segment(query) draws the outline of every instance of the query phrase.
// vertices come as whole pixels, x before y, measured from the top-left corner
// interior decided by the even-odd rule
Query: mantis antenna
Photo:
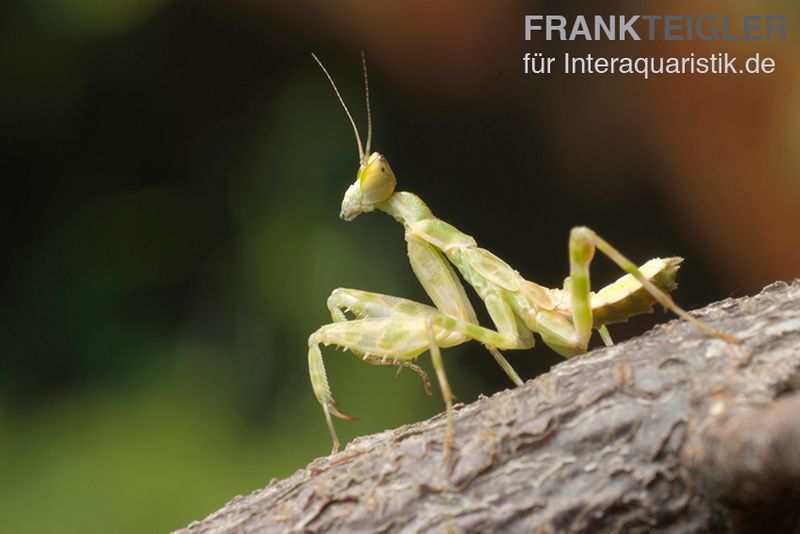
[[[365,155],[367,158],[371,154],[370,150],[371,146],[372,132],[372,128],[368,81],[366,58],[364,52],[362,49],[361,54],[363,70],[364,76],[366,108],[367,112],[368,128]]]
[[[366,157],[358,130],[354,120],[330,74],[322,63],[313,52],[311,55],[321,68],[331,84],[352,125],[355,135],[358,147],[360,165],[366,163]],[[367,142],[367,147],[369,148],[371,133],[371,122],[370,120]],[[362,51],[362,59],[366,77],[366,64]],[[368,117],[369,115],[369,105],[368,107]],[[367,104],[368,102],[368,95],[367,97]]]

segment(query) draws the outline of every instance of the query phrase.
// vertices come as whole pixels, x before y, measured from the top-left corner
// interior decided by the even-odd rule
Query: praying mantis
[[[565,359],[586,352],[593,329],[598,331],[605,345],[613,344],[606,325],[626,321],[629,317],[650,312],[656,302],[706,333],[736,345],[737,338],[712,328],[680,308],[667,293],[676,288],[675,279],[682,257],[653,258],[639,267],[592,230],[583,226],[572,228],[569,239],[570,273],[561,288],[549,289],[526,279],[504,261],[476,243],[474,238],[433,215],[427,205],[414,193],[396,191],[397,180],[385,156],[371,151],[372,129],[366,61],[362,51],[368,126],[366,142],[363,146],[358,128],[330,74],[315,54],[311,54],[331,84],[354,130],[360,160],[355,182],[345,192],[339,216],[347,222],[372,211],[383,211],[403,226],[411,267],[434,306],[398,297],[354,289],[336,288],[326,302],[334,322],[320,327],[308,339],[308,365],[313,391],[322,408],[333,443],[332,454],[337,452],[340,444],[331,418],[353,419],[338,410],[328,383],[320,346],[336,345],[348,350],[369,364],[409,368],[421,377],[427,393],[431,394],[426,373],[413,362],[422,354],[429,351],[446,409],[446,433],[442,448],[446,457],[452,445],[454,397],[446,376],[440,348],[452,347],[473,340],[482,343],[515,385],[522,385],[522,380],[499,350],[519,350],[534,347],[534,334]],[[599,250],[628,274],[596,292],[591,291],[589,267],[595,252]],[[472,286],[485,305],[495,329],[481,326],[456,271]]]

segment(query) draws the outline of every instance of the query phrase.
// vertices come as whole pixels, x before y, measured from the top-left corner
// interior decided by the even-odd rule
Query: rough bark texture
[[[719,302],[693,313],[714,327],[736,334],[744,343],[737,347],[707,336],[683,322],[675,321],[657,327],[639,338],[568,360],[523,386],[457,408],[455,415],[455,449],[446,462],[442,458],[444,416],[355,440],[340,454],[315,460],[303,470],[244,497],[237,497],[217,512],[181,531],[186,533],[231,532],[338,531],[466,532],[479,531],[528,532],[666,531],[683,532],[734,531],[800,531],[800,280],[792,284],[776,283],[757,296]]]

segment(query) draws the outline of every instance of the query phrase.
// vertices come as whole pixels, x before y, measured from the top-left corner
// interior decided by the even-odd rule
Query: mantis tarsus
[[[323,409],[336,453],[340,445],[330,416],[352,419],[337,410],[326,376],[320,345],[336,345],[350,351],[370,364],[406,367],[418,373],[429,393],[428,377],[413,361],[424,352],[429,350],[447,411],[447,424],[443,450],[447,456],[452,443],[452,395],[439,349],[475,340],[483,344],[516,386],[523,382],[499,350],[532,348],[535,333],[551,348],[566,358],[586,352],[593,328],[598,330],[605,345],[612,344],[606,325],[649,312],[656,301],[706,333],[732,343],[739,343],[733,336],[709,327],[676,305],[668,293],[676,287],[675,279],[682,257],[655,258],[638,267],[588,227],[573,227],[569,240],[570,274],[561,289],[549,289],[527,280],[496,255],[478,246],[473,238],[434,216],[424,202],[412,193],[395,191],[396,178],[385,157],[371,150],[372,127],[365,57],[362,52],[368,124],[366,146],[362,145],[359,131],[332,78],[317,57],[312,54],[330,82],[354,129],[359,155],[359,167],[355,181],[346,191],[339,216],[347,221],[373,211],[383,211],[403,225],[412,270],[436,307],[401,298],[354,289],[335,289],[327,300],[333,322],[318,329],[309,338],[309,369],[313,390]],[[627,274],[594,294],[590,288],[589,266],[596,249],[606,255]],[[482,299],[497,330],[481,327],[456,270]]]

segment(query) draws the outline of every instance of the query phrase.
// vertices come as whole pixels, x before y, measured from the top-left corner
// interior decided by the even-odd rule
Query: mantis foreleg
[[[341,288],[336,288],[326,301],[334,322],[344,322],[349,321],[344,312],[352,313],[356,318],[371,318],[397,316],[405,316],[426,315],[436,313],[436,309],[426,305],[409,300],[361,290]],[[366,362],[375,365],[389,365],[398,367],[398,375],[402,368],[408,368],[420,377],[427,395],[431,396],[430,382],[425,371],[418,366],[408,361],[390,360],[365,353],[356,355]]]
[[[443,383],[443,369],[439,347],[450,347],[471,339],[484,343],[502,366],[507,363],[499,352],[493,347],[506,347],[508,343],[517,343],[499,333],[470,322],[445,315],[432,307],[406,299],[352,289],[336,289],[328,300],[334,322],[323,326],[310,336],[308,357],[311,382],[316,396],[323,408],[336,452],[339,444],[330,416],[346,419],[352,419],[337,409],[326,376],[320,345],[337,345],[351,351],[369,363],[380,365],[395,365],[412,369],[426,381],[425,373],[410,361],[430,349],[445,402],[450,407],[452,403],[452,393],[445,377]],[[344,313],[348,310],[358,318],[349,321]],[[517,377],[515,382],[522,382],[508,365],[509,376]]]

